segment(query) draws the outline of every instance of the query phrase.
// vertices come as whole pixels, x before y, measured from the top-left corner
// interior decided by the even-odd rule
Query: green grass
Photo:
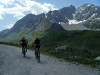
[[[69,31],[64,31],[64,32],[52,34],[49,34],[42,38],[42,39],[44,42],[44,46],[46,49],[47,50],[43,50],[46,54],[46,52],[50,55],[56,56],[58,58],[67,60],[72,61],[78,62],[84,64],[94,66],[100,65],[99,61],[93,60],[98,56],[100,56],[100,34],[99,36],[100,32],[98,31],[71,31],[67,32]],[[56,51],[55,48],[61,46],[61,45],[65,45],[69,47],[64,50],[63,49]],[[70,48],[69,50],[67,49]]]
[[[41,52],[48,55],[57,57],[57,58],[66,60],[67,61],[76,62],[87,65],[91,65],[93,67],[97,67],[97,65],[100,65],[100,59],[99,61],[93,60],[98,56],[100,56],[100,32],[98,31],[61,31],[63,32],[55,33],[48,33],[47,35],[46,31],[44,36],[44,32],[39,32],[33,33],[28,36],[27,36],[30,43],[29,46],[29,48],[33,48],[31,46],[32,42],[36,37],[40,37],[40,38],[42,42]],[[60,49],[56,50],[54,49],[60,46],[63,46],[61,45],[65,45],[68,46],[64,49]],[[16,45],[16,41],[15,43],[15,44],[13,43],[15,42],[9,43],[10,42],[4,44],[6,44],[15,45]],[[18,43],[17,42],[17,47],[18,45],[19,47]],[[18,39],[17,41],[18,42]]]

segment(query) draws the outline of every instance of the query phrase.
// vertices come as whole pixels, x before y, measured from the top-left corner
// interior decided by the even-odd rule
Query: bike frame
[[[35,48],[35,57],[39,64],[40,60],[40,52],[39,48]]]
[[[24,46],[23,45],[22,50],[24,57],[26,56],[26,50],[25,52],[26,47]]]

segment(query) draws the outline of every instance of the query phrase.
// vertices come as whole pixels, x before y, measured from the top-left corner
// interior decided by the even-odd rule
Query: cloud
[[[14,23],[10,23],[12,24],[4,25],[0,26],[0,31],[7,29],[9,29],[13,27]]]
[[[8,5],[14,2],[14,0],[0,0],[0,3],[6,5]]]
[[[3,18],[0,14],[0,20],[3,20]]]
[[[4,15],[4,6],[2,5],[0,5],[0,20],[4,19],[3,18],[2,15]]]
[[[57,10],[57,8],[55,8],[55,6],[51,4],[47,3],[42,4],[38,3],[33,3],[31,7],[32,10],[29,10],[34,14],[47,13],[48,11],[53,10]],[[33,10],[33,8],[34,8],[34,9]]]
[[[3,28],[8,29],[12,28],[14,24],[12,23],[8,25],[4,25]]]
[[[0,19],[3,19],[2,15],[4,15],[9,14],[18,19],[23,17],[24,16],[29,13],[38,14],[42,13],[46,13],[51,10],[57,10],[57,8],[53,5],[49,3],[42,3],[44,4],[35,1],[33,0],[0,0]]]

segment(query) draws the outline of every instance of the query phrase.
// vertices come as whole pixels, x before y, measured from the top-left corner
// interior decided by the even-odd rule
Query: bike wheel
[[[40,63],[40,58],[37,58],[38,63]]]
[[[26,53],[25,48],[23,48],[23,52],[24,58],[26,57]]]
[[[23,56],[24,54],[24,59],[26,56],[26,52],[24,50]]]
[[[40,52],[38,50],[37,55],[37,60],[39,64],[40,62]]]
[[[35,53],[35,57],[38,62],[39,64],[40,62],[40,55],[39,51],[36,51]]]

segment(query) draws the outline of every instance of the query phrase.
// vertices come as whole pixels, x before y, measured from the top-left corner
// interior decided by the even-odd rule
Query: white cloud
[[[4,24],[3,28],[9,29],[13,27],[14,24],[12,23],[13,24],[5,25]]]
[[[3,7],[5,6],[1,5],[0,6],[0,20],[4,19],[3,18],[2,16],[4,13],[4,8]]]
[[[55,6],[51,4],[47,3],[42,4],[38,3],[36,3],[32,5],[31,8],[32,10],[30,11],[34,14],[46,13],[51,10],[57,10],[57,8],[55,8]],[[33,8],[35,9],[32,9]]]
[[[0,20],[3,20],[3,18],[0,14]]]
[[[10,23],[12,24],[4,25],[0,26],[0,31],[7,29],[9,29],[13,27],[14,23]]]
[[[5,4],[5,5],[11,3],[15,1],[13,0],[0,0],[0,3]]]
[[[27,15],[29,13],[38,14],[42,13],[46,13],[51,10],[56,10],[57,9],[54,5],[47,3],[42,3],[44,4],[40,3],[39,3],[35,1],[31,0],[0,0],[0,15],[2,20],[2,14],[10,14],[14,16],[12,17],[16,17],[18,19],[23,17],[23,15],[24,17],[27,11]]]

